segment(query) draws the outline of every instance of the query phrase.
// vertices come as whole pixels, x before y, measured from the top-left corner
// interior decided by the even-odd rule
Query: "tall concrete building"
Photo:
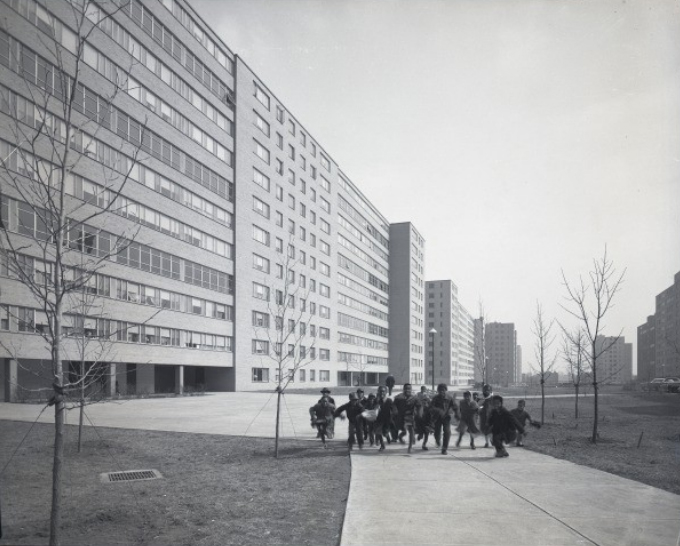
[[[596,345],[598,353],[608,346],[609,348],[597,359],[597,377],[598,383],[605,384],[623,384],[632,381],[632,343],[626,343],[624,337],[615,338],[604,336],[599,336],[596,340]]]
[[[292,358],[312,361],[290,378],[302,387],[379,382],[391,371],[399,381],[424,381],[424,240],[410,223],[390,224],[285,102],[234,53],[184,0],[134,0],[110,14],[111,3],[92,2],[85,15],[84,29],[95,27],[85,43],[74,104],[73,164],[64,180],[68,210],[73,212],[66,244],[77,260],[92,262],[118,248],[98,266],[85,288],[99,310],[90,316],[66,309],[66,367],[75,365],[73,338],[78,336],[111,343],[101,384],[109,394],[169,392],[190,388],[218,391],[273,389],[278,371],[273,355],[286,351]],[[38,206],[11,179],[34,179],[50,163],[49,140],[64,140],[64,83],[74,76],[79,11],[67,0],[0,2],[0,16],[7,23],[0,32],[0,154],[7,168],[0,176],[3,222],[31,278],[42,278],[52,265],[31,244],[46,237]],[[6,399],[18,399],[49,387],[49,373],[38,378],[51,359],[40,333],[49,327],[49,318],[20,281],[4,253],[0,266],[0,382]],[[272,347],[273,331],[288,331],[299,341]],[[23,135],[36,136],[45,143],[32,149]]]
[[[428,358],[426,364],[426,375],[428,384],[444,382],[449,385],[468,385],[474,382],[474,323],[472,317],[459,302],[457,286],[450,280],[426,281],[427,319],[425,333],[428,338]],[[430,333],[433,328],[437,333]]]
[[[425,380],[425,345],[423,329],[425,324],[424,317],[424,239],[410,222],[390,224],[390,251],[389,258],[390,280],[390,295],[389,316],[390,320],[389,339],[389,371],[394,376],[397,383],[423,384]]]
[[[648,317],[646,322],[637,328],[637,380],[644,382],[648,382],[657,376],[656,371],[656,316],[652,315]]]
[[[637,352],[638,378],[643,381],[647,381],[655,377],[680,376],[680,271],[674,275],[674,281],[672,285],[657,295],[655,301],[655,313],[647,319],[646,323],[638,327],[637,338],[638,345]]]
[[[507,386],[512,383],[516,382],[516,359],[517,351],[516,334],[514,323],[506,323],[492,322],[486,324],[485,333],[485,341],[486,357],[488,360],[488,367],[489,381],[494,387],[499,386]]]

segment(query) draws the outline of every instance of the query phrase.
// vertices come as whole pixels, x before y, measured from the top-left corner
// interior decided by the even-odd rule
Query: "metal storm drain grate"
[[[159,479],[163,477],[157,470],[153,469],[143,470],[132,470],[116,472],[104,473],[100,475],[102,483],[108,483],[126,481],[135,481]]]

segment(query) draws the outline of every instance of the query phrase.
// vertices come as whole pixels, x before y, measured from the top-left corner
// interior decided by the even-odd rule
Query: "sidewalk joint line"
[[[561,520],[540,506],[510,488],[482,470],[482,469],[476,467],[469,463],[464,459],[455,455],[452,456],[457,460],[462,462],[485,476],[511,493],[533,506],[553,519],[574,532],[595,546],[600,546],[599,544],[567,523]]]

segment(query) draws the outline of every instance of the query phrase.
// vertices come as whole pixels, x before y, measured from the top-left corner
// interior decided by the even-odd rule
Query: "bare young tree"
[[[0,140],[0,183],[2,211],[0,230],[0,248],[3,272],[12,279],[13,294],[3,293],[5,302],[16,310],[18,329],[40,334],[45,342],[45,358],[50,362],[51,395],[49,403],[54,407],[55,416],[50,545],[59,544],[60,537],[62,464],[64,453],[64,415],[69,397],[102,378],[101,366],[85,366],[85,362],[100,361],[104,352],[77,341],[85,337],[100,338],[100,346],[105,339],[100,329],[88,330],[92,317],[86,314],[86,303],[81,296],[102,268],[133,243],[138,227],[112,233],[107,228],[107,221],[114,215],[126,216],[133,204],[120,195],[138,162],[146,132],[144,123],[136,127],[138,140],[130,138],[116,150],[107,144],[108,136],[99,134],[115,128],[119,116],[113,102],[120,93],[129,92],[129,73],[136,62],[132,54],[127,66],[106,65],[107,83],[99,87],[96,93],[86,86],[82,78],[86,64],[97,70],[97,54],[90,44],[93,32],[119,8],[114,7],[108,15],[85,0],[69,3],[69,12],[60,20],[39,3],[21,2],[9,8],[11,16],[0,22],[0,39],[3,47],[0,62],[11,73],[16,85],[0,88],[0,108],[3,118]],[[35,24],[41,51],[35,51],[13,36],[13,19],[22,17]],[[84,367],[73,374],[63,367],[66,361],[81,361]],[[100,171],[86,179],[81,173]]]
[[[267,307],[267,314],[257,319],[254,324],[255,336],[253,352],[274,363],[277,373],[276,382],[277,404],[275,430],[275,457],[278,458],[280,429],[281,397],[300,370],[314,362],[316,358],[316,339],[319,334],[317,326],[309,322],[316,313],[316,302],[308,301],[311,289],[300,286],[299,265],[303,265],[293,257],[294,248],[289,244],[285,257],[282,253],[280,260],[275,264],[280,281],[269,288],[270,292]],[[272,317],[274,324],[272,329],[271,324]]]
[[[593,259],[593,269],[589,272],[587,280],[580,276],[578,283],[570,284],[562,270],[563,283],[567,292],[566,298],[568,305],[562,305],[563,309],[579,321],[587,343],[587,357],[591,375],[594,398],[594,412],[593,427],[591,439],[593,443],[597,443],[599,418],[598,407],[598,389],[599,385],[598,372],[598,359],[614,345],[621,335],[622,331],[617,336],[609,338],[608,342],[602,343],[598,341],[605,329],[604,319],[612,308],[614,298],[621,287],[626,270],[618,274],[613,263],[608,257],[606,245],[601,259]]]
[[[575,392],[575,419],[579,419],[579,394],[581,383],[584,378],[586,369],[586,357],[585,353],[586,347],[586,342],[584,334],[580,328],[573,332],[567,332],[563,331],[562,344],[562,354],[569,367],[569,373]]]
[[[537,302],[536,317],[533,322],[532,332],[536,337],[534,354],[537,362],[541,391],[541,424],[544,424],[545,404],[545,382],[547,377],[551,374],[555,364],[557,355],[550,355],[550,348],[556,338],[552,331],[555,322],[553,319],[548,323],[544,318],[543,312],[541,304]]]

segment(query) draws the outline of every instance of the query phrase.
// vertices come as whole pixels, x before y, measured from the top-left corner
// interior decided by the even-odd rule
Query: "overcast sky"
[[[636,352],[636,329],[654,310],[655,295],[672,284],[674,274],[680,270],[680,3],[670,0],[533,1],[305,0],[195,0],[191,3],[231,49],[245,60],[390,222],[411,221],[426,239],[426,279],[451,279],[458,285],[460,302],[475,316],[481,298],[491,321],[514,322],[524,354],[524,370],[534,361],[532,327],[537,300],[548,315],[568,322],[558,304],[564,301],[561,270],[573,281],[590,270],[593,258],[602,256],[605,245],[618,270],[627,269],[624,285],[607,320],[607,333],[614,336],[621,330]]]

